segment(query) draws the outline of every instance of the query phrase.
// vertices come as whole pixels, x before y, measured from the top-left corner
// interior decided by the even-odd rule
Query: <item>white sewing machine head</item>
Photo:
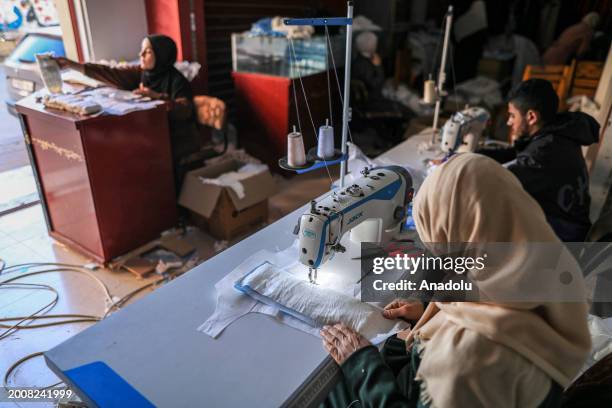
[[[474,152],[478,145],[480,137],[488,122],[490,115],[488,111],[479,107],[471,107],[459,112],[455,112],[443,127],[441,147],[442,151],[450,153],[457,152]]]
[[[316,269],[328,260],[335,251],[343,253],[345,249],[339,244],[342,236],[367,220],[380,219],[382,229],[387,230],[399,225],[406,218],[406,209],[413,197],[412,179],[407,170],[399,166],[386,166],[369,170],[364,168],[363,175],[354,184],[345,188],[334,190],[319,202],[312,201],[310,209],[300,217],[299,223],[294,232],[299,235],[299,261],[310,268],[309,278],[313,283],[316,279]]]

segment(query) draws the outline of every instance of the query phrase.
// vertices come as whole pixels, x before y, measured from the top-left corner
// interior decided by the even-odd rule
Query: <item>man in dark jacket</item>
[[[558,98],[550,82],[542,79],[530,79],[519,84],[508,96],[508,124],[513,142],[513,148],[499,151],[479,151],[500,161],[517,176],[525,189],[541,206],[551,226],[562,241],[569,242],[579,242],[583,241],[591,225],[589,217],[590,199],[588,174],[581,147],[590,145],[598,142],[599,125],[590,115],[579,112],[556,113],[558,108]]]

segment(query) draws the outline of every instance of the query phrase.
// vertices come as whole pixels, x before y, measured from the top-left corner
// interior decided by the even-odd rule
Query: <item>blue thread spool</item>
[[[326,125],[320,127],[319,132],[317,150],[317,156],[322,159],[330,159],[334,157],[334,138],[333,127],[328,125],[330,120],[326,119]]]

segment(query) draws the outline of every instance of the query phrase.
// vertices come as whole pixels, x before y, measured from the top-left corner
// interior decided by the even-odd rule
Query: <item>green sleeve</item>
[[[361,407],[375,407],[379,408],[400,407],[406,407],[410,405],[409,401],[397,385],[395,377],[392,371],[384,362],[377,348],[373,346],[368,346],[358,351],[352,355],[345,361],[341,367],[347,387],[351,390],[352,394],[361,401]]]

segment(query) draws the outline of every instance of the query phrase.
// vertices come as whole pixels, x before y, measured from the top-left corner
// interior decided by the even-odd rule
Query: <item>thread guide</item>
[[[279,167],[289,171],[293,171],[299,174],[305,173],[324,167],[341,163],[340,180],[340,186],[344,187],[344,177],[347,171],[346,162],[348,158],[348,151],[347,136],[349,117],[348,111],[349,103],[350,72],[351,62],[353,10],[353,0],[347,1],[347,18],[336,17],[332,17],[305,19],[286,19],[283,21],[285,25],[318,25],[325,26],[327,42],[329,46],[326,51],[328,54],[332,52],[327,26],[346,26],[345,70],[344,87],[344,96],[342,99],[343,110],[341,151],[334,148],[334,156],[329,159],[325,159],[317,157],[317,147],[310,148],[306,158],[309,167],[295,167],[289,166],[288,155],[278,160]],[[317,133],[314,125],[308,103],[308,99],[304,87],[301,76],[298,68],[298,75],[308,110],[308,112],[316,137]],[[293,83],[293,90],[296,106],[296,112],[299,126],[300,119],[295,87],[295,83]],[[293,58],[297,61],[293,47],[293,42],[289,39]],[[331,96],[331,89],[329,77],[329,65],[328,67],[328,91]],[[332,118],[331,101],[330,96],[330,118]],[[334,72],[336,69],[334,62]],[[328,121],[326,127],[330,125]]]

